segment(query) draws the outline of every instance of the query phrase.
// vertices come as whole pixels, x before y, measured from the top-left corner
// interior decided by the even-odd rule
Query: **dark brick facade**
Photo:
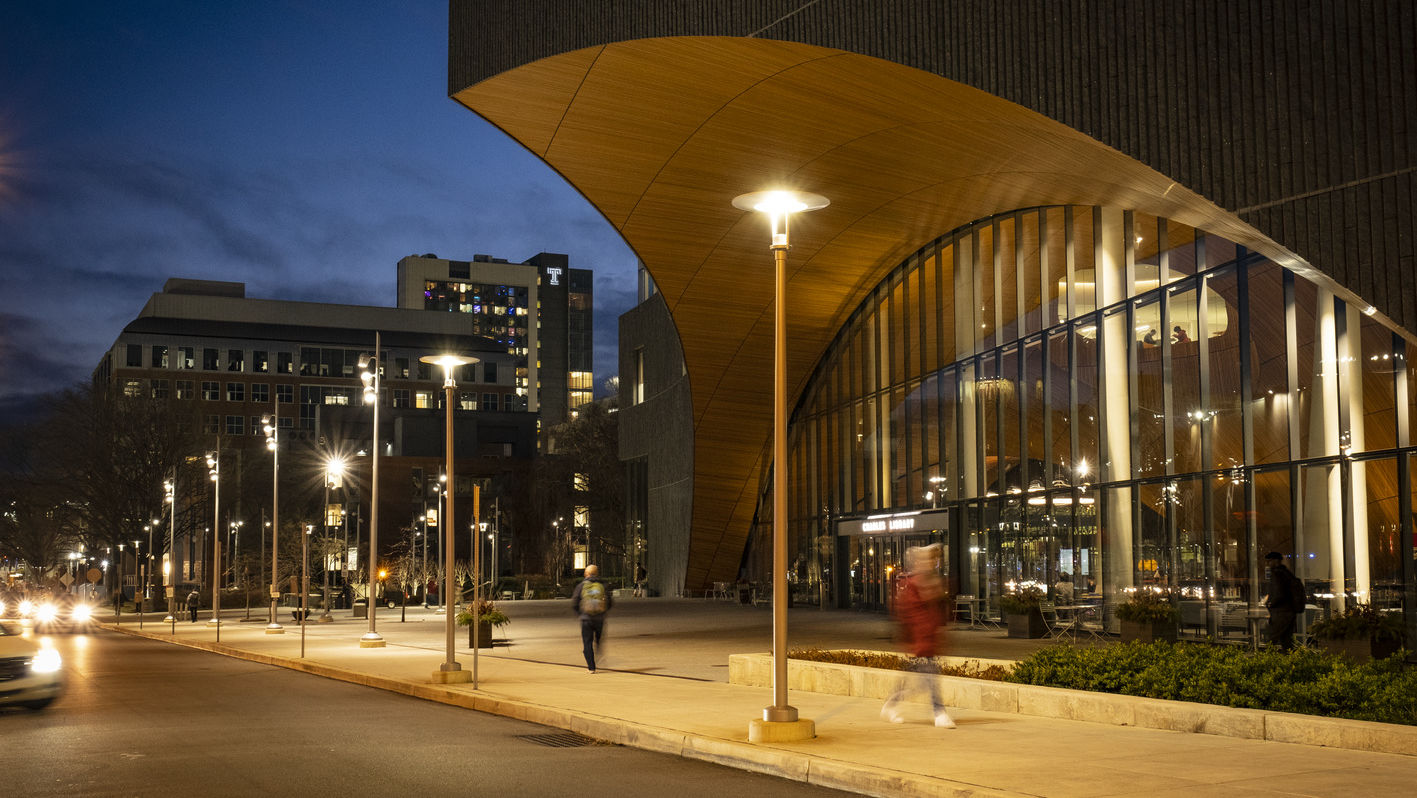
[[[968,84],[1056,119],[1160,171],[1224,207],[1369,301],[1411,333],[1417,329],[1417,39],[1417,5],[1407,0],[1308,2],[1301,0],[1039,0],[1014,2],[887,0],[452,0],[450,16],[449,93],[536,59],[598,44],[643,37],[686,35],[758,36],[843,49],[913,66]]]

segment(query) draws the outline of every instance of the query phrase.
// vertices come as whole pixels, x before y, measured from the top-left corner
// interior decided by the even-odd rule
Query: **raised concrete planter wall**
[[[1177,731],[1417,756],[1417,727],[1101,693],[945,676],[933,676],[880,669],[791,659],[788,664],[788,689],[837,695],[884,699],[895,691],[902,679],[936,679],[945,705],[953,707]],[[770,654],[739,654],[730,656],[729,677],[730,684],[771,687],[772,663]],[[1004,661],[945,658],[949,663],[1013,664]]]

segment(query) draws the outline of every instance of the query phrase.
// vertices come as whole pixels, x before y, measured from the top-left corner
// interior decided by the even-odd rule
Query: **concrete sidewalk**
[[[358,640],[369,624],[338,611],[336,622],[306,626],[306,657],[300,658],[300,627],[287,623],[284,635],[266,635],[262,623],[239,623],[240,613],[226,612],[219,645],[214,630],[203,623],[145,624],[144,636],[575,731],[605,740],[872,795],[1037,795],[1058,796],[1303,795],[1404,794],[1417,779],[1417,758],[971,710],[953,711],[958,729],[934,729],[927,705],[908,706],[903,726],[882,722],[879,701],[794,691],[789,701],[816,723],[818,738],[800,743],[749,744],[747,725],[771,700],[770,690],[726,684],[728,653],[767,650],[766,610],[698,601],[644,600],[618,602],[608,624],[607,660],[593,676],[581,662],[576,624],[561,602],[510,602],[502,604],[514,621],[493,637],[508,633],[512,643],[478,653],[479,685],[433,685],[430,677],[444,659],[445,616],[412,607],[404,624],[396,611],[380,610],[378,627],[388,646],[360,649]],[[793,646],[889,648],[889,623],[879,615],[794,609],[789,620]],[[1009,640],[998,633],[958,632],[951,637],[951,654],[1011,659],[1047,643]],[[465,670],[473,668],[465,627],[456,629],[457,657]],[[120,631],[138,633],[137,624],[125,615]]]

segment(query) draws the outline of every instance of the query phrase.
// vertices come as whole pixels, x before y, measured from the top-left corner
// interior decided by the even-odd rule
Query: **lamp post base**
[[[206,625],[209,627],[216,627],[221,625],[221,620],[214,618],[208,620]]]
[[[275,623],[266,625],[265,630],[265,634],[271,635],[274,634],[283,634],[285,631],[282,625]]]
[[[750,720],[748,738],[751,743],[775,743],[803,741],[815,738],[815,722],[809,719],[799,719],[792,721],[769,721],[757,718]]]
[[[471,672],[459,669],[453,670],[447,670],[441,669],[432,673],[432,682],[436,684],[458,684],[471,682]],[[461,667],[454,664],[455,668]],[[442,667],[447,668],[446,664]]]
[[[175,621],[174,615],[168,614],[163,620],[164,623],[171,623]]]
[[[334,620],[333,616],[329,615],[320,615],[316,620],[317,623],[332,623]]]
[[[373,648],[386,647],[386,642],[384,638],[375,632],[369,632],[362,636],[360,640],[360,648]]]

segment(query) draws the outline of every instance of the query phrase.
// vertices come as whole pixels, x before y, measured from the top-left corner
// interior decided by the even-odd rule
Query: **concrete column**
[[[1132,478],[1130,378],[1128,371],[1128,349],[1134,338],[1127,313],[1117,313],[1103,319],[1100,335],[1099,376],[1103,415],[1101,430],[1103,463],[1098,464],[1101,477],[1109,481],[1126,480]],[[1106,208],[1101,210],[1096,247],[1096,269],[1099,306],[1107,307],[1125,299],[1127,285],[1125,264],[1126,252],[1123,212],[1118,209]],[[1129,503],[1109,501],[1105,503],[1102,547],[1107,553],[1103,590],[1104,595],[1111,595],[1121,588],[1133,586],[1133,512]]]

